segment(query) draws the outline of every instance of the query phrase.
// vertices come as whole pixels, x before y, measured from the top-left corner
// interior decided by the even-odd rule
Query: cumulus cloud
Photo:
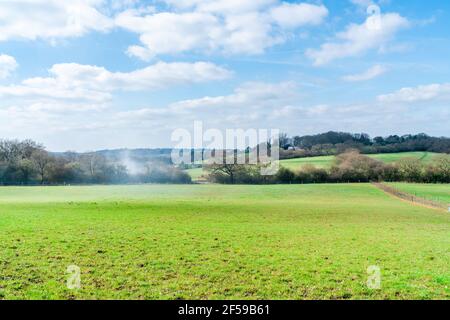
[[[116,16],[115,22],[117,26],[139,34],[141,44],[130,46],[127,53],[145,60],[149,60],[157,55],[182,53],[191,51],[207,53],[218,52],[229,54],[260,54],[270,47],[285,42],[289,33],[301,27],[321,24],[328,14],[326,6],[303,3],[286,3],[275,0],[256,0],[252,1],[222,0],[209,0],[203,1],[193,0],[177,1],[165,0],[173,10],[169,11],[149,12],[145,10],[133,9],[127,10]]]
[[[12,72],[18,67],[18,65],[14,57],[8,55],[2,54],[0,54],[0,80],[9,77]]]
[[[111,98],[111,93],[117,90],[128,91],[153,90],[175,85],[195,83],[227,79],[232,73],[226,69],[207,62],[185,63],[168,63],[160,62],[145,68],[129,72],[112,72],[102,67],[72,63],[54,65],[49,71],[50,77],[40,77],[28,78],[18,85],[0,86],[0,96],[30,97],[37,98],[72,99],[88,100],[101,102]]]
[[[279,0],[254,0],[250,1],[234,0],[160,0],[177,9],[195,9],[202,12],[241,12],[257,11],[270,5],[276,4]]]
[[[0,133],[6,136],[19,133],[28,138],[32,137],[38,140],[42,136],[52,150],[63,150],[67,148],[82,150],[108,147],[113,148],[122,147],[141,147],[149,143],[170,146],[170,132],[177,128],[189,128],[195,120],[203,120],[207,126],[219,128],[240,128],[259,127],[264,119],[264,126],[278,126],[280,120],[274,116],[274,109],[283,108],[298,102],[297,84],[291,82],[277,83],[250,82],[243,84],[227,95],[179,101],[163,106],[127,110],[112,108],[104,109],[108,106],[103,104],[73,101],[66,101],[62,104],[54,101],[39,100],[28,105],[5,107],[0,107]]]
[[[165,63],[161,62],[145,68],[129,72],[112,72],[102,67],[76,64],[56,64],[49,71],[49,77],[36,77],[26,79],[19,84],[0,86],[0,135],[20,137],[16,134],[23,134],[23,137],[39,139],[37,133],[48,135],[46,139],[53,139],[54,133],[71,132],[83,133],[89,130],[110,130],[107,137],[111,137],[115,129],[119,128],[121,122],[114,117],[114,96],[119,91],[143,91],[154,90],[171,86],[226,79],[231,73],[223,68],[207,62],[187,63]],[[86,139],[79,139],[80,146],[86,143]],[[65,139],[73,142],[74,138],[69,135]],[[133,131],[131,126],[125,129]],[[67,144],[63,138],[61,144]],[[161,123],[167,124],[167,119]]]
[[[370,50],[377,49],[379,50],[393,39],[397,32],[409,26],[408,20],[396,13],[389,13],[368,17],[364,23],[360,24],[350,24],[345,31],[338,33],[333,41],[327,42],[321,45],[320,49],[307,49],[306,56],[313,60],[315,66],[319,66],[327,64],[335,60],[350,57],[360,56]]]
[[[415,107],[409,104],[388,104],[377,101],[368,102],[364,104],[310,104],[306,102],[299,86],[292,82],[277,83],[249,82],[238,86],[230,94],[178,101],[167,105],[128,110],[111,108],[104,110],[104,105],[93,103],[65,102],[63,106],[53,102],[37,102],[27,106],[0,107],[0,133],[4,136],[31,138],[46,142],[51,150],[64,150],[68,148],[83,151],[90,149],[132,147],[169,147],[173,145],[170,140],[170,134],[174,129],[183,128],[191,130],[194,121],[203,121],[205,129],[260,128],[278,128],[291,134],[307,134],[330,130],[342,131],[367,132],[374,134],[388,134],[393,132],[408,131],[412,126],[419,131],[431,131],[441,135],[442,128],[448,126],[448,111],[444,108],[429,108]],[[429,125],[430,121],[437,124],[430,129]],[[448,93],[450,85],[446,84]]]
[[[176,128],[183,128],[190,129],[194,121],[204,121],[205,127],[223,130],[230,128],[262,128],[279,128],[292,134],[298,134],[315,133],[328,130],[363,132],[378,134],[390,133],[400,130],[408,130],[413,122],[415,128],[422,128],[429,124],[430,114],[437,115],[442,114],[441,109],[434,108],[414,110],[414,107],[407,105],[388,105],[375,100],[360,104],[311,104],[307,102],[298,84],[291,82],[278,83],[250,82],[239,86],[228,95],[211,96],[174,102],[164,107],[151,107],[116,113],[110,123],[114,126],[125,128],[131,128],[140,132],[156,127],[163,132],[169,132]],[[398,114],[404,115],[399,119]]]
[[[296,29],[307,26],[314,26],[322,23],[328,14],[326,6],[306,3],[290,3],[277,0],[254,0],[250,1],[230,0],[160,0],[155,3],[166,3],[166,5],[145,6],[145,2],[134,0],[117,1],[113,0],[75,0],[71,1],[49,0],[18,0],[14,1],[0,1],[0,41],[23,39],[32,40],[43,39],[52,41],[64,38],[82,36],[91,31],[107,32],[119,27],[139,35],[140,43],[132,45],[128,48],[127,53],[145,60],[149,60],[157,55],[182,53],[192,51],[204,53],[219,52],[229,54],[260,54],[273,45],[284,43]]]
[[[265,107],[273,107],[280,106],[292,102],[294,98],[298,96],[297,91],[297,85],[292,82],[284,82],[277,84],[258,82],[248,82],[235,89],[234,93],[228,95],[213,97],[205,97],[198,99],[184,100],[171,105],[171,108],[175,110],[183,110],[203,108],[226,109],[253,108],[261,109]]]
[[[375,65],[364,72],[359,74],[348,75],[343,77],[343,80],[350,82],[368,81],[369,80],[373,79],[382,75],[388,71],[388,68],[382,65]]]
[[[266,126],[268,121],[272,118],[275,109],[282,108],[297,103],[299,98],[298,85],[292,82],[285,82],[276,84],[272,83],[258,82],[249,82],[241,85],[228,95],[214,96],[215,97],[207,96],[196,99],[183,100],[172,103],[165,107],[155,108],[143,108],[119,113],[115,116],[115,120],[128,125],[139,126],[139,125],[148,126],[149,121],[155,125],[168,124],[164,119],[171,119],[170,123],[174,126],[180,126],[184,123],[196,120],[203,120],[207,121],[208,125],[213,125],[219,127],[227,126],[231,128],[237,125],[249,126],[252,122],[256,127],[263,119]]]
[[[56,39],[60,38],[81,36],[90,31],[106,31],[111,29],[114,25],[113,20],[101,13],[99,9],[105,2],[102,0],[73,0],[69,1],[53,0],[15,0],[13,1],[0,1],[0,41],[23,39],[33,40],[40,39]]]
[[[424,102],[436,100],[450,100],[450,83],[445,83],[443,84],[435,84],[425,85],[414,87],[409,87],[403,88],[393,93],[378,96],[378,101],[386,103],[407,103]]]
[[[328,14],[328,9],[324,6],[319,6],[306,3],[294,4],[296,3],[284,3],[279,6],[273,8],[270,13],[275,22],[279,25],[284,28],[295,28],[300,27],[304,25],[318,25],[322,23],[324,19]]]

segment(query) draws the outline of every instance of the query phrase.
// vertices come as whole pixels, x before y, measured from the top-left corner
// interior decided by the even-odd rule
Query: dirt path
[[[372,184],[379,189],[392,196],[396,198],[407,202],[411,204],[429,208],[447,212],[448,210],[448,206],[444,204],[434,201],[419,197],[410,194],[399,190],[385,184],[373,182]]]

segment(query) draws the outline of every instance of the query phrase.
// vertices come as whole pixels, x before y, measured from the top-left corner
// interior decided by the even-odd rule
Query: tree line
[[[137,173],[131,174],[123,163],[109,159],[101,154],[96,152],[80,154],[72,152],[68,152],[61,154],[54,154],[47,151],[42,145],[30,140],[19,141],[15,140],[0,140],[0,185],[52,185],[75,184],[110,184],[133,183],[191,183],[191,179],[188,174],[168,164],[152,162],[143,163],[141,170]]]
[[[331,132],[319,135],[289,138],[285,135],[280,136],[280,144],[283,148],[282,157],[295,157],[337,154],[336,161],[329,169],[317,168],[313,166],[305,166],[297,172],[282,167],[275,176],[261,176],[261,165],[204,165],[209,172],[209,180],[213,182],[234,184],[295,183],[356,182],[381,181],[398,181],[440,183],[450,183],[450,162],[448,154],[437,156],[433,162],[426,164],[417,159],[405,159],[393,164],[387,164],[362,155],[361,153],[371,153],[375,150],[388,151],[432,151],[450,153],[449,138],[436,138],[425,135],[392,136],[384,138],[377,137],[372,140],[368,135]],[[191,177],[181,168],[174,167],[167,158],[168,152],[164,151],[163,156],[159,150],[154,158],[148,158],[146,154],[133,155],[139,170],[132,170],[127,162],[121,160],[121,155],[117,153],[111,155],[106,152],[75,153],[75,152],[55,153],[47,152],[43,146],[31,140],[0,140],[0,185],[52,185],[75,184],[111,184],[134,183],[192,183]],[[291,148],[291,143],[300,147]]]
[[[279,170],[277,174],[270,176],[261,175],[261,165],[233,164],[213,164],[205,166],[209,173],[208,178],[210,182],[226,184],[297,184],[320,183],[340,183],[381,181],[394,182],[401,182],[399,181],[422,183],[450,183],[450,155],[444,154],[436,156],[430,163],[424,163],[420,160],[415,158],[408,158],[402,159],[395,163],[385,163],[360,154],[359,150],[351,150],[337,156],[335,161],[331,167],[327,169],[323,168],[318,168],[312,165],[306,165],[295,171],[282,167]]]
[[[331,155],[336,155],[344,152],[349,149],[355,149],[364,154],[390,153],[403,152],[425,151],[440,153],[450,153],[450,139],[445,137],[432,137],[422,133],[414,135],[409,134],[401,136],[395,135],[384,137],[379,136],[372,138],[366,133],[356,134],[330,131],[326,133],[314,135],[289,137],[287,134],[281,134],[279,141],[281,150],[280,155],[282,159]]]

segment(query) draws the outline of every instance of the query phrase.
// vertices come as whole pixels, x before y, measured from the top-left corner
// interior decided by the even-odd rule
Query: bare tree
[[[37,150],[43,150],[43,147],[31,140],[18,141],[16,140],[0,140],[0,161],[4,161],[10,163],[22,160],[23,159],[30,158],[32,153]]]
[[[206,170],[210,171],[211,175],[211,176],[218,175],[224,175],[227,177],[230,184],[234,184],[236,181],[237,176],[242,172],[245,167],[245,165],[233,164],[229,164],[223,163],[225,164],[213,164],[205,166]]]
[[[31,158],[40,179],[40,184],[43,185],[45,181],[47,170],[52,160],[50,156],[47,151],[41,150],[37,150],[32,153]]]
[[[101,167],[105,165],[106,159],[100,155],[96,153],[87,153],[89,154],[84,154],[81,158],[82,162],[84,165],[90,176],[91,180],[91,181],[95,181],[99,173]]]

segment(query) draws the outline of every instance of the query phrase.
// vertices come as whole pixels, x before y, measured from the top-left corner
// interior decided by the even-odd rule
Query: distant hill
[[[172,149],[168,148],[159,149],[127,149],[105,150],[100,150],[95,153],[99,154],[112,161],[119,161],[125,158],[129,158],[139,162],[144,161],[149,161],[153,162],[156,161],[166,163],[171,163],[171,155]]]
[[[371,138],[368,134],[362,133],[350,133],[329,131],[329,132],[315,135],[299,136],[290,137],[283,133],[280,138],[280,159],[291,159],[306,158],[324,156],[333,156],[342,153],[349,149],[356,149],[365,154],[387,154],[411,152],[421,152],[450,153],[450,138],[444,137],[432,137],[423,133],[412,135],[392,135],[385,137],[377,137]],[[121,162],[125,159],[140,163],[145,162],[158,162],[170,164],[172,148],[141,148],[139,149],[127,149],[99,150],[92,153],[100,155],[111,161],[117,162]],[[197,154],[197,158],[201,159],[202,149],[193,149],[192,152]],[[55,155],[65,156],[69,153],[52,153]]]
[[[432,161],[440,153],[422,152],[402,152],[398,153],[372,154],[367,156],[377,160],[387,163],[392,163],[407,158],[412,158],[420,160],[424,163],[428,163]],[[296,170],[307,164],[315,166],[321,168],[327,168],[331,166],[335,160],[335,156],[318,156],[320,157],[301,158],[282,160],[281,165],[289,169]]]
[[[316,157],[297,158],[282,160],[280,161],[280,165],[285,168],[295,171],[300,169],[304,166],[308,165],[312,165],[318,168],[322,168],[326,169],[331,167],[336,158],[335,156],[318,156]],[[428,163],[432,161],[436,157],[440,155],[439,153],[425,152],[403,152],[399,153],[372,154],[368,156],[374,159],[387,163],[392,163],[407,158],[412,158],[420,160],[424,163]],[[192,177],[193,181],[201,180],[202,176],[206,173],[202,168],[194,168],[185,171]]]
[[[171,155],[172,149],[168,148],[163,148],[149,149],[142,148],[138,149],[121,149],[101,150],[90,152],[83,153],[69,152],[64,152],[52,153],[53,155],[62,157],[66,157],[71,154],[77,155],[84,154],[96,154],[101,156],[110,161],[115,162],[121,162],[125,159],[129,159],[136,162],[159,162],[164,163],[171,164]]]
[[[403,135],[402,136],[392,135],[385,137],[376,137],[372,138],[367,134],[363,133],[357,134],[330,131],[322,134],[306,136],[295,136],[291,138],[286,135],[281,135],[280,142],[281,151],[280,155],[282,159],[311,157],[336,155],[344,152],[349,149],[356,149],[365,154],[395,153],[404,152],[423,152],[450,153],[450,138],[444,137],[432,137],[424,133]]]

